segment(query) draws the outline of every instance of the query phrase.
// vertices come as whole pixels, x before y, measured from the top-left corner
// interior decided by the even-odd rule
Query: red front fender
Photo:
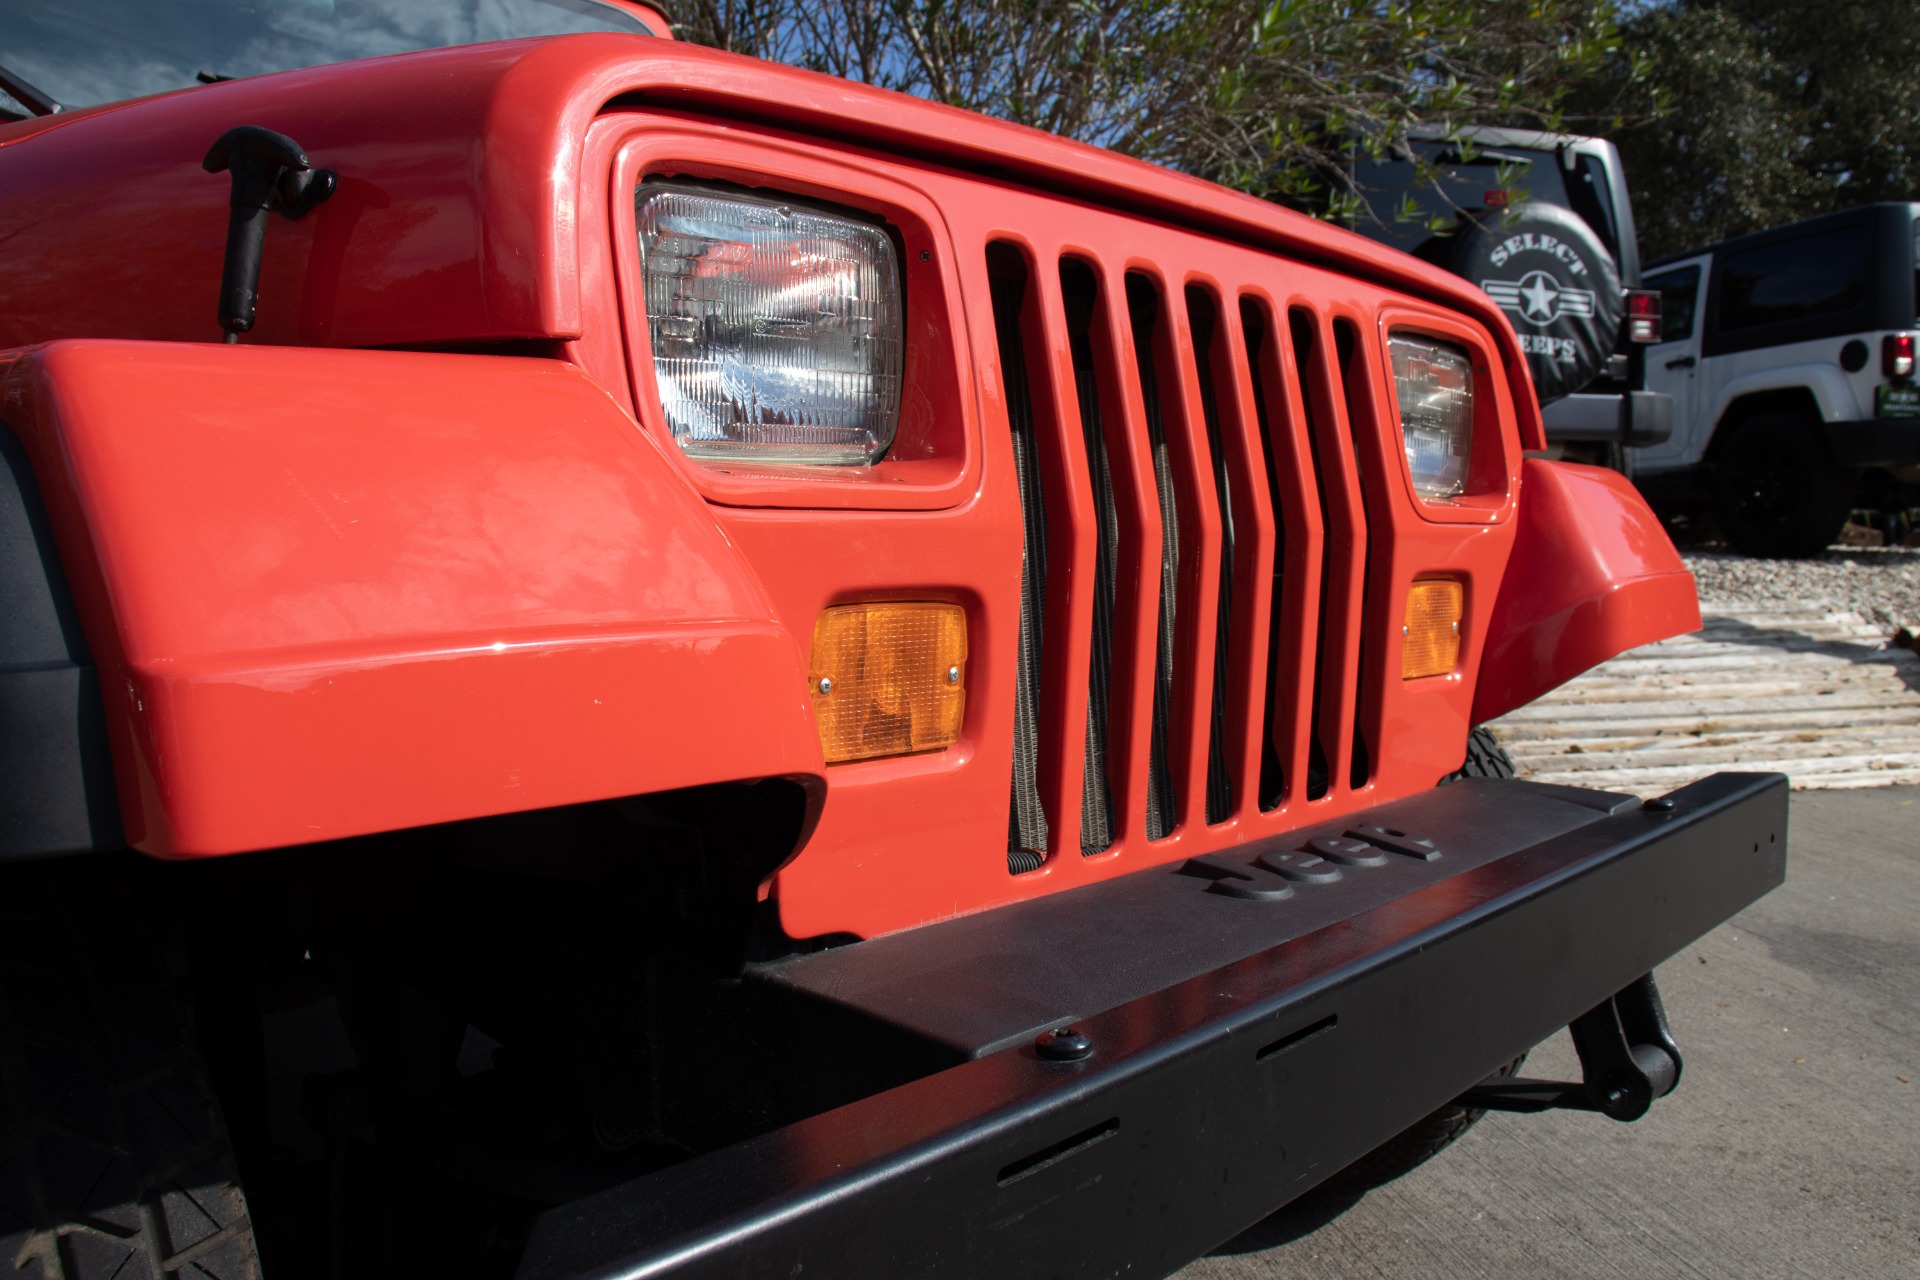
[[[1697,630],[1701,624],[1695,583],[1655,515],[1629,481],[1614,472],[1594,467],[1529,459],[1524,462],[1516,541],[1496,602],[1476,689],[1472,720],[1480,724],[1523,705],[1607,659],[1640,645]]]
[[[139,849],[164,856],[227,853],[751,777],[822,774],[798,646],[774,617],[760,585],[656,443],[584,376],[557,361],[431,354],[87,341],[52,344],[0,362],[0,412],[28,450],[101,677],[126,838]]]

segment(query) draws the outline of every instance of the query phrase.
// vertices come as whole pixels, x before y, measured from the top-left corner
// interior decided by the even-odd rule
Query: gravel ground
[[[1761,560],[1723,551],[1685,550],[1681,555],[1696,578],[1703,610],[1733,605],[1858,612],[1891,628],[1920,625],[1920,547],[1833,550],[1814,560]]]

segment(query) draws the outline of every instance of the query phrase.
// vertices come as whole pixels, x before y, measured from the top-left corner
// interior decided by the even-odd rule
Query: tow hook
[[[1682,1071],[1682,1059],[1669,1029],[1655,982],[1649,973],[1571,1023],[1569,1027],[1585,1078],[1579,1083],[1496,1077],[1470,1090],[1460,1098],[1460,1104],[1481,1109],[1528,1113],[1556,1109],[1598,1111],[1618,1121],[1634,1121],[1645,1115],[1655,1100],[1673,1091]]]

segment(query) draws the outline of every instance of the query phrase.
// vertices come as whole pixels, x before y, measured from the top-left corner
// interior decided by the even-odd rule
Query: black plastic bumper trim
[[[1623,443],[1629,446],[1649,446],[1664,443],[1671,437],[1673,429],[1674,401],[1668,393],[1647,391],[1628,392],[1628,403],[1625,410],[1626,422]]]
[[[1672,436],[1674,407],[1671,394],[1644,390],[1613,393],[1578,393],[1543,407],[1544,426],[1549,442],[1615,442],[1628,446],[1642,447],[1664,443]]]
[[[1030,1045],[1000,1051],[554,1210],[542,1217],[521,1267],[523,1280],[827,1276],[921,1277],[1165,1275],[1302,1193],[1641,976],[1784,880],[1787,792],[1782,776],[1721,774],[1672,793],[1672,807],[1624,810],[1426,887],[1362,914],[1076,1023],[1096,1047],[1084,1062],[1044,1063]]]
[[[1825,426],[1826,437],[1837,461],[1844,466],[1872,466],[1920,462],[1920,419],[1906,418],[1871,419],[1828,422]]]
[[[924,928],[755,967],[746,975],[767,997],[760,1009],[795,1058],[782,1077],[803,1097],[784,1121],[820,1112],[881,1088],[871,1077],[836,1089],[844,1060],[909,1064],[886,1085],[1031,1041],[1041,1032],[1165,989],[1384,906],[1424,888],[1586,825],[1639,799],[1609,793],[1482,779],[1440,787],[1356,814],[1206,855]]]
[[[37,668],[0,670],[0,778],[0,862],[120,847],[122,842],[103,707],[96,668],[86,664],[56,663]]]

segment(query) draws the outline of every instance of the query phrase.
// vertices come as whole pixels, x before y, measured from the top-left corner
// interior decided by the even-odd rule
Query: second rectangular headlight
[[[690,457],[774,463],[861,465],[878,461],[891,445],[898,419],[902,360],[902,302],[894,243],[883,229],[855,219],[770,200],[650,182],[636,192],[636,218],[648,328],[660,398],[674,439]]]
[[[1394,335],[1389,344],[1405,453],[1416,491],[1427,500],[1450,498],[1464,492],[1471,458],[1473,426],[1472,364],[1465,350],[1436,340],[1410,335]]]

